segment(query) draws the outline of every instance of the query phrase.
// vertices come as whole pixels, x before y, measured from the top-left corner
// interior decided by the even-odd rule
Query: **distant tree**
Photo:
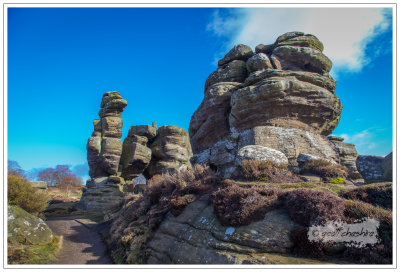
[[[24,177],[25,176],[25,172],[18,163],[17,161],[8,160],[8,164],[7,169],[8,167],[8,175],[12,175]]]
[[[52,168],[47,168],[40,171],[37,176],[40,181],[44,181],[47,182],[49,186],[54,186],[56,182],[55,181],[55,177],[54,172],[56,171]]]
[[[63,176],[61,179],[57,184],[59,189],[60,188],[63,191],[65,191],[67,197],[69,198],[71,190],[75,187],[78,187],[82,185],[82,179],[74,174],[73,173]]]

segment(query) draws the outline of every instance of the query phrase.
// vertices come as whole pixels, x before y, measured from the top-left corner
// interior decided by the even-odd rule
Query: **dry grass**
[[[314,174],[324,178],[325,179],[330,179],[341,178],[345,179],[348,177],[349,173],[347,167],[337,164],[333,164],[325,160],[315,159],[313,159],[306,162],[305,162],[301,169],[301,173],[305,174],[309,173],[310,174]]]
[[[271,210],[277,205],[278,191],[274,188],[255,186],[251,188],[243,188],[236,185],[232,185],[225,188],[220,189],[213,194],[213,199],[214,211],[221,224],[227,226],[234,226],[236,227],[250,224],[251,222],[263,219],[267,211]]]
[[[386,209],[392,209],[392,200],[393,194],[392,187],[392,183],[378,183],[380,184],[365,185],[349,191],[344,192],[340,195],[347,199],[358,200],[369,203],[373,205],[382,207]]]
[[[291,172],[286,166],[278,165],[270,161],[247,160],[243,160],[241,165],[243,177],[251,181],[259,181],[271,183],[287,183],[302,182],[302,180]]]
[[[294,221],[305,227],[315,224],[321,224],[331,220],[344,220],[345,218],[344,214],[345,206],[344,200],[328,192],[311,190],[296,189],[287,193],[285,203],[291,217]]]

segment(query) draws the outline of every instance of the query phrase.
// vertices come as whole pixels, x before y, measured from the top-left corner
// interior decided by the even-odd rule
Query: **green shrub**
[[[345,179],[348,177],[348,168],[344,166],[337,164],[333,164],[325,160],[319,159],[312,159],[306,162],[305,162],[301,169],[301,173],[304,174],[309,173],[317,175],[326,179],[342,178]]]
[[[271,161],[247,160],[243,160],[241,164],[242,173],[243,177],[248,180],[255,181],[259,181],[271,183],[289,183],[302,182],[302,180],[291,172],[287,167],[288,166],[278,165]]]
[[[382,207],[388,209],[392,209],[392,198],[393,194],[392,187],[392,183],[381,183],[377,184],[365,185],[349,191],[344,192],[340,195],[347,199],[358,200],[369,203],[373,205]]]
[[[236,227],[250,224],[251,222],[263,219],[267,211],[273,209],[277,204],[278,193],[276,188],[263,187],[259,186],[254,186],[251,188],[245,188],[235,185],[231,185],[225,188],[220,189],[213,194],[212,199],[214,207],[214,211],[221,224],[225,226],[232,226]]]
[[[24,177],[13,175],[8,175],[8,204],[17,205],[26,211],[32,214],[36,215],[47,207],[49,199],[48,193],[41,192],[31,186],[29,182]]]
[[[342,178],[336,178],[334,179],[330,179],[332,180],[325,181],[325,183],[342,184],[346,181]]]

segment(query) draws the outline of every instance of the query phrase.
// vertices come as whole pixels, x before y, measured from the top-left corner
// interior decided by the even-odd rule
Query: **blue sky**
[[[344,106],[341,122],[333,134],[344,136],[347,142],[355,143],[360,154],[386,155],[392,150],[392,43],[391,10],[366,9],[253,9],[172,8],[10,8],[8,12],[8,159],[15,160],[25,169],[47,167],[59,164],[81,165],[86,163],[86,141],[93,131],[92,121],[97,118],[102,93],[116,89],[129,103],[123,114],[123,138],[131,125],[146,124],[156,121],[158,125],[172,124],[188,129],[191,116],[202,101],[204,82],[209,74],[216,69],[216,60],[222,57],[234,44],[244,43],[253,47],[259,43],[273,43],[277,36],[288,31],[298,30],[314,34],[325,44],[325,53],[333,60],[334,66],[332,73],[338,83],[336,91]]]

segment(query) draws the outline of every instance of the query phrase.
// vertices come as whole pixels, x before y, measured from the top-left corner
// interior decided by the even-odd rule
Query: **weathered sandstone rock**
[[[388,181],[392,181],[393,162],[393,155],[391,151],[385,158],[384,157],[382,164],[384,179]]]
[[[252,259],[257,260],[261,263],[266,262],[265,257],[262,257],[262,253],[288,253],[293,244],[290,238],[290,234],[297,226],[283,210],[274,210],[267,213],[263,220],[251,223],[250,225],[236,228],[221,226],[214,214],[212,205],[208,204],[208,200],[200,199],[188,205],[182,214],[177,217],[169,215],[163,222],[148,245],[150,249],[150,255],[148,259],[148,264],[167,264],[171,263],[198,264],[239,264]]]
[[[219,68],[210,75],[205,84],[205,95],[203,101],[192,117],[189,130],[194,154],[192,162],[213,165],[225,178],[234,173],[239,159],[239,149],[249,145],[258,145],[282,152],[287,158],[291,167],[297,167],[299,154],[306,154],[335,163],[339,163],[339,152],[342,152],[342,159],[349,168],[355,165],[351,163],[353,153],[347,147],[337,148],[325,136],[330,134],[339,123],[342,105],[339,99],[335,94],[336,82],[329,74],[332,63],[323,53],[323,45],[315,36],[301,32],[289,32],[278,37],[274,44],[267,45],[261,44],[257,46],[253,55],[242,45],[231,50],[221,62]],[[243,58],[244,52],[250,53]],[[235,81],[235,86],[228,85]]]
[[[190,122],[189,130],[190,138],[194,147],[193,151],[198,152],[210,147],[217,142],[230,134],[229,122],[227,117],[230,111],[230,101],[232,93],[240,84],[238,83],[218,83],[209,87],[205,94],[205,98],[199,107],[193,115]]]
[[[356,160],[358,156],[358,153],[356,149],[355,150],[355,145],[350,143],[343,143],[343,138],[337,137],[336,137],[332,135],[328,139],[334,144],[335,148],[335,149],[339,156],[339,163],[344,166],[346,166],[349,170],[349,175],[350,179],[354,179],[358,180],[363,178],[359,172],[358,172],[356,164]]]
[[[277,150],[259,145],[249,145],[239,149],[237,157],[241,160],[250,160],[267,161],[271,161],[278,165],[288,165],[288,160],[286,156],[281,152]]]
[[[151,149],[153,157],[149,166],[148,173],[151,176],[162,173],[167,171],[176,170],[183,168],[191,168],[190,159],[192,157],[192,153],[189,136],[188,132],[182,128],[176,126],[168,125],[159,128],[156,137],[151,145]]]
[[[120,163],[122,166],[122,175],[127,179],[132,179],[143,173],[146,168],[150,162],[152,153],[150,148],[147,147],[148,138],[144,136],[132,135],[132,133],[130,137],[128,133],[128,137],[124,140],[123,145]]]
[[[43,220],[27,212],[21,208],[17,206],[12,205],[8,205],[8,214],[7,218],[8,232],[8,239],[9,243],[13,244],[36,245],[42,245],[47,244],[52,242],[53,238],[53,233],[47,225]]]
[[[272,77],[261,81],[253,85],[238,90],[233,93],[231,97],[231,110],[229,118],[230,126],[241,131],[257,126],[267,126],[269,125],[290,128],[297,128],[325,135],[330,134],[337,125],[340,119],[340,115],[342,108],[340,101],[334,94],[325,89],[309,83],[290,78]]]
[[[208,88],[208,87],[216,83],[223,82],[240,82],[238,83],[244,82],[248,74],[246,66],[246,62],[241,60],[235,60],[233,61],[220,67],[209,76],[206,81],[205,86],[205,92]]]
[[[246,45],[241,44],[237,45],[226,54],[223,59],[219,60],[218,65],[218,66],[222,66],[234,60],[241,60],[245,61],[254,55],[254,53],[252,49],[248,46]]]
[[[247,60],[246,65],[247,69],[250,73],[253,72],[258,71],[262,71],[268,69],[273,69],[273,67],[269,58],[266,54],[262,53],[258,53]]]
[[[375,182],[384,181],[384,174],[382,164],[384,159],[385,158],[381,156],[361,155],[357,157],[356,164],[358,170],[366,181],[369,182]]]

